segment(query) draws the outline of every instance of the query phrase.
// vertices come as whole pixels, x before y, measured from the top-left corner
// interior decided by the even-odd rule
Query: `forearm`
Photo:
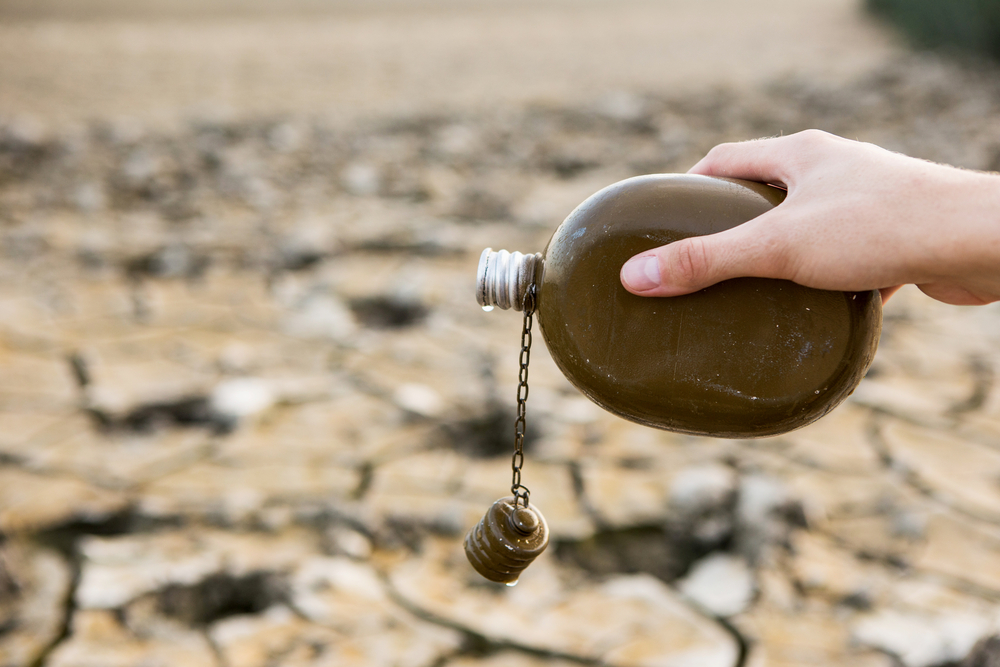
[[[927,242],[930,247],[920,271],[923,275],[913,281],[928,295],[943,301],[970,305],[988,303],[1000,299],[1000,175],[956,170],[957,174],[947,184],[950,190],[944,193],[934,212],[938,228],[928,236]]]

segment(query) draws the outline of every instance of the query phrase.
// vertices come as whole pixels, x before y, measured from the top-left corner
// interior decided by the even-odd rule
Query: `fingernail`
[[[631,290],[638,291],[647,291],[660,285],[660,278],[659,264],[656,256],[643,256],[630,259],[622,268],[622,279]]]

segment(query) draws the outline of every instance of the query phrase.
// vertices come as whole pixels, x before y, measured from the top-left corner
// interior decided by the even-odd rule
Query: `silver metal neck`
[[[525,295],[530,285],[540,276],[543,259],[540,253],[526,255],[519,252],[510,253],[505,250],[494,251],[490,248],[486,248],[481,255],[477,275],[477,302],[485,308],[494,307],[521,311]]]

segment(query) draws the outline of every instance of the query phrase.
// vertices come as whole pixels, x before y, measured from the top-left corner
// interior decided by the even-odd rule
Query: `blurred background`
[[[1000,170],[1000,81],[997,1],[719,0],[0,0],[0,665],[7,667],[257,666],[496,667],[987,666],[1000,660],[1000,348],[1000,310],[943,306],[906,287],[887,306],[880,350],[870,374],[849,401],[818,423],[784,436],[752,441],[702,439],[644,429],[599,411],[565,381],[538,342],[532,358],[524,480],[551,527],[553,544],[512,589],[486,583],[464,561],[462,536],[509,487],[520,317],[483,311],[474,302],[475,267],[483,247],[539,252],[558,223],[584,198],[613,181],[643,173],[684,171],[715,144],[816,128],[972,169]]]

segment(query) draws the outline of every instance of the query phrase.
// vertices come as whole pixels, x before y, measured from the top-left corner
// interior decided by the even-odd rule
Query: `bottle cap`
[[[505,250],[494,251],[490,248],[486,248],[481,255],[477,275],[477,303],[485,308],[497,307],[503,310],[512,309],[521,311],[525,294],[535,278],[543,263],[542,255],[538,253],[524,255],[519,252],[510,253]]]

